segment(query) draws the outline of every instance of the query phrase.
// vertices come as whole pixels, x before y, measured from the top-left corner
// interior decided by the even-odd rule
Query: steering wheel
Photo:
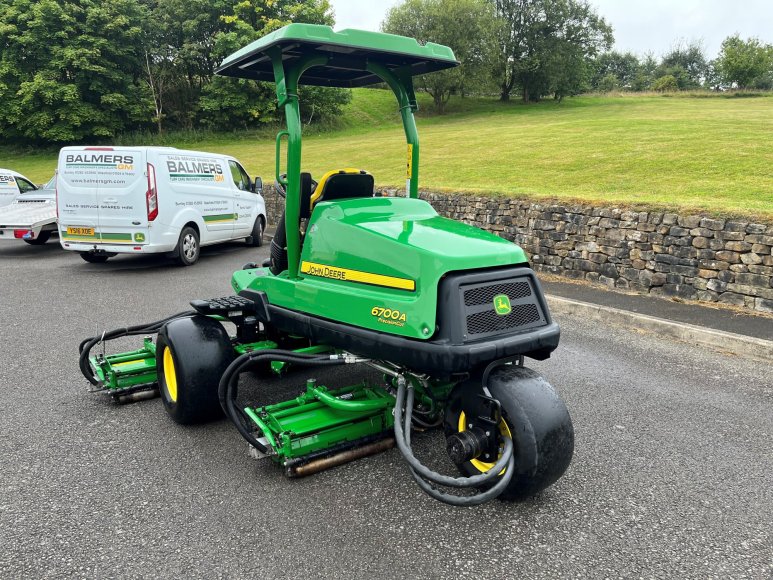
[[[280,174],[278,178],[274,182],[274,189],[282,198],[286,198],[286,188],[280,181],[280,179],[286,180],[287,175],[286,173]]]
[[[288,174],[284,173],[279,175],[279,178],[274,180],[274,189],[282,198],[286,198],[286,187],[281,183],[279,179],[281,179],[286,181],[287,175]],[[318,184],[316,180],[311,179],[311,191],[313,192],[316,188]]]

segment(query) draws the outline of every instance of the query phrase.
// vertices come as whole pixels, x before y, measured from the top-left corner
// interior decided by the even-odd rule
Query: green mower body
[[[236,293],[246,289],[263,290],[270,295],[272,304],[352,325],[426,341],[435,333],[439,282],[450,272],[527,264],[526,256],[519,247],[487,232],[440,216],[427,202],[418,199],[378,197],[366,197],[318,204],[312,214],[302,246],[299,278],[291,279],[286,273],[275,277],[248,271],[236,271],[231,282]]]
[[[303,244],[298,278],[292,280],[286,272],[273,276],[268,268],[237,271],[231,280],[234,291],[250,297],[263,291],[272,314],[272,323],[293,333],[300,322],[291,313],[307,314],[309,324],[318,327],[319,338],[335,341],[335,334],[346,334],[362,343],[351,350],[370,356],[385,356],[373,350],[384,347],[384,334],[412,339],[401,346],[425,353],[433,351],[433,344],[443,343],[447,355],[414,363],[414,369],[425,371],[469,371],[468,360],[454,355],[448,348],[501,341],[476,360],[475,365],[485,364],[498,357],[522,354],[543,358],[557,345],[558,327],[551,322],[536,279],[528,268],[525,255],[518,246],[482,230],[440,216],[423,199],[370,197],[320,203],[312,212]],[[493,300],[500,295],[509,303],[508,311],[498,315]],[[410,353],[396,357],[409,364]],[[344,346],[353,348],[351,340]]]
[[[418,372],[444,376],[452,373],[469,372],[500,358],[522,355],[544,360],[558,344],[560,329],[551,319],[537,279],[528,266],[521,248],[482,230],[438,216],[428,203],[417,199],[372,197],[319,204],[311,216],[302,248],[299,277],[293,280],[284,272],[274,276],[269,268],[249,269],[236,272],[231,280],[234,292],[264,304],[265,322],[288,333],[306,335],[313,341],[332,345],[363,356],[394,361]],[[507,303],[498,313],[495,299]]]

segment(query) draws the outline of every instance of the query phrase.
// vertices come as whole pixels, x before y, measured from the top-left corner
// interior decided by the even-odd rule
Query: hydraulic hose
[[[150,334],[158,332],[163,325],[172,320],[196,315],[195,311],[191,310],[178,313],[158,321],[104,332],[100,335],[84,339],[79,345],[79,369],[86,379],[94,386],[99,386],[100,382],[93,372],[89,363],[90,352],[93,347],[102,342],[128,336]]]
[[[269,450],[247,429],[243,422],[243,411],[236,406],[236,399],[238,395],[238,385],[239,375],[248,367],[264,361],[278,361],[307,366],[329,366],[346,364],[346,359],[340,355],[318,355],[304,354],[278,349],[267,349],[246,353],[236,358],[226,369],[218,385],[218,394],[221,406],[226,415],[234,424],[237,430],[248,443],[265,454]]]
[[[414,395],[414,385],[407,385],[404,377],[398,376],[398,389],[395,406],[394,434],[397,445],[408,464],[412,475],[422,490],[435,499],[454,506],[473,506],[492,500],[505,490],[513,476],[514,468],[513,444],[510,438],[504,436],[504,446],[502,454],[493,467],[483,474],[467,477],[451,477],[434,472],[419,462],[411,451],[410,434]],[[434,484],[457,488],[465,488],[482,486],[498,478],[504,468],[504,473],[496,484],[485,491],[469,496],[460,496],[446,493],[433,487]],[[404,404],[406,413],[402,413]]]

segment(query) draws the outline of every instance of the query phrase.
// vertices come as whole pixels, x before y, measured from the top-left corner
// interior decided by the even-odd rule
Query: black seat
[[[321,179],[319,184],[315,184],[310,173],[304,172],[300,173],[300,221],[309,219],[314,206],[317,202],[322,200],[326,201],[358,197],[372,197],[374,193],[374,177],[365,171],[354,169],[344,169],[326,173]],[[277,275],[287,269],[287,257],[285,219],[285,214],[283,211],[270,246],[271,258],[262,264],[269,267],[272,273]],[[305,237],[305,227],[302,227],[301,240],[302,244]]]
[[[329,172],[323,176],[310,198],[310,202],[305,206],[311,210],[318,201],[330,201],[361,197],[374,197],[374,177],[369,173],[363,170],[349,169],[343,169]]]

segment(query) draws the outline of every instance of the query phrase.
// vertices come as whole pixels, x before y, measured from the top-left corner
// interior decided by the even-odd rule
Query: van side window
[[[245,171],[236,162],[229,160],[229,165],[232,176],[233,181],[237,188],[243,191],[249,191],[250,180]]]
[[[36,191],[37,187],[25,179],[16,176],[16,182],[19,189],[20,193],[26,193],[32,191]]]

